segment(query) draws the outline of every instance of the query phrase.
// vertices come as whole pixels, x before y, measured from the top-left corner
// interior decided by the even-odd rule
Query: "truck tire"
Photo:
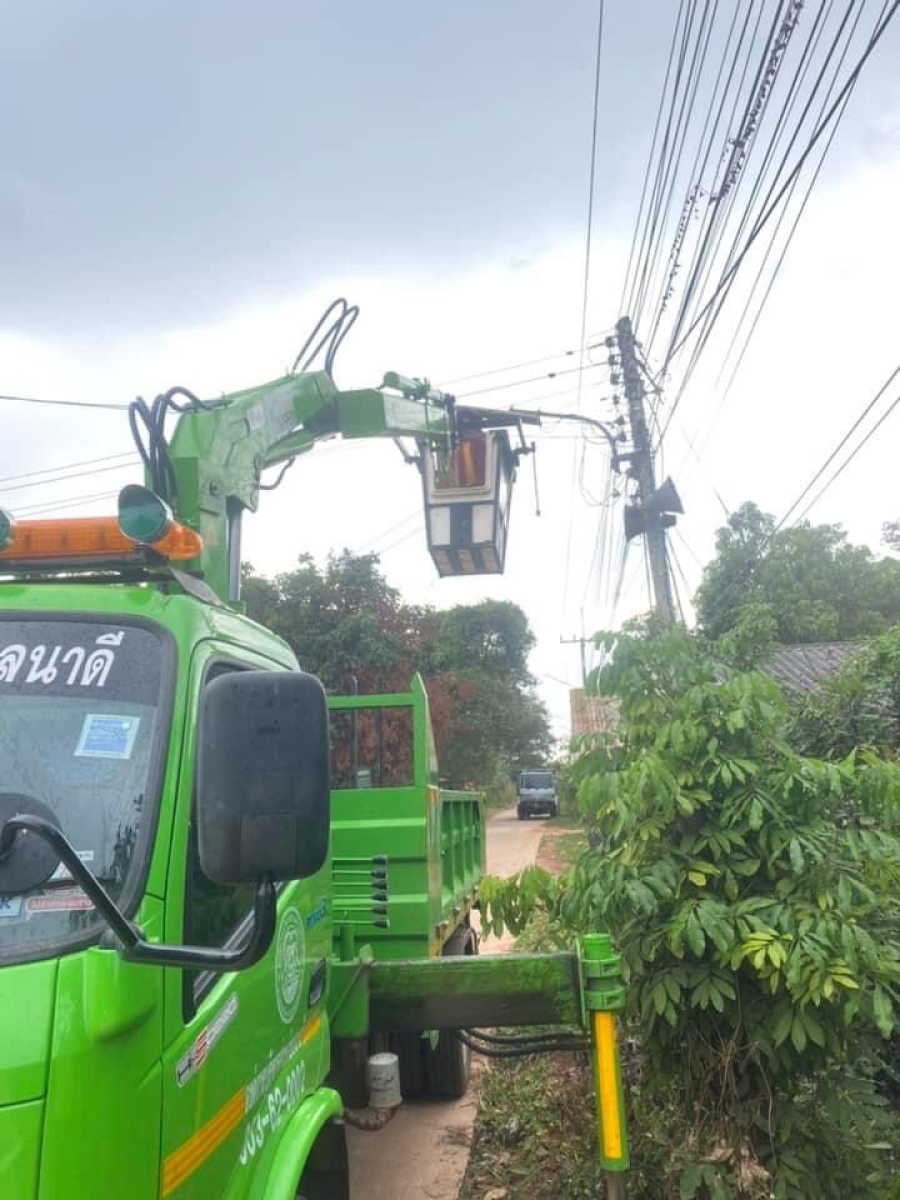
[[[419,1098],[426,1089],[425,1068],[424,1056],[427,1044],[419,1032],[392,1032],[388,1037],[388,1050],[397,1055],[399,1062],[401,1097],[405,1100]]]
[[[524,820],[528,818],[528,814],[526,809],[520,804],[517,807],[517,817],[519,821]]]
[[[342,1122],[330,1121],[321,1132],[309,1158],[296,1194],[296,1200],[350,1200],[348,1159],[345,1128]]]
[[[425,1041],[425,1065],[428,1093],[434,1097],[444,1099],[459,1099],[466,1093],[471,1075],[471,1049],[455,1036],[455,1031],[445,1030],[440,1033],[436,1047]],[[472,955],[478,953],[478,942],[474,931],[468,926],[463,926],[455,932],[445,945],[443,953],[447,955]]]

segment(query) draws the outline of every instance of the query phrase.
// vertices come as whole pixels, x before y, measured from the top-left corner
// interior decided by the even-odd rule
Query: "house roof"
[[[823,642],[806,644],[779,646],[771,655],[764,665],[764,670],[784,686],[794,691],[805,693],[811,692],[828,679],[836,675],[844,664],[859,652],[861,646],[852,642]]]

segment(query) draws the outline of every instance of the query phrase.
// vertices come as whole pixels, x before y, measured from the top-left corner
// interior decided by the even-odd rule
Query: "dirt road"
[[[471,1087],[468,1095],[458,1102],[442,1102],[423,1100],[405,1104],[387,1127],[375,1135],[350,1129],[351,1193],[353,1200],[456,1200],[468,1159],[468,1141],[477,1111],[476,1089]],[[488,823],[487,856],[489,873],[503,876],[510,875],[535,861],[544,828],[543,820],[518,822],[513,809],[496,814]],[[481,953],[498,953],[509,949],[511,937],[483,941]]]

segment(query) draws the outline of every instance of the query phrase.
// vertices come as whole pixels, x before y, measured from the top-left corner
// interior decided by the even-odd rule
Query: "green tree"
[[[600,737],[577,764],[581,805],[602,837],[560,884],[548,883],[543,898],[568,930],[609,929],[618,941],[644,1066],[633,1124],[641,1197],[876,1197],[890,1167],[878,1145],[895,1127],[880,1104],[870,1066],[893,1028],[900,987],[900,843],[883,821],[900,798],[900,768],[864,751],[832,764],[798,754],[785,740],[788,711],[776,683],[760,673],[735,669],[702,637],[653,625],[604,640],[612,660],[594,676],[594,685],[618,701],[621,718],[615,737]],[[520,924],[529,908],[510,886],[492,891],[491,919],[510,912]]]
[[[271,580],[255,575],[251,567],[244,566],[243,587],[248,614],[282,636],[291,645],[301,665],[317,674],[329,690],[369,692],[404,691],[416,670],[423,675],[428,691],[439,761],[445,778],[458,787],[471,781],[497,796],[516,770],[542,762],[550,747],[549,722],[528,670],[528,656],[535,642],[525,613],[513,603],[492,601],[457,606],[443,613],[430,607],[409,605],[385,579],[376,555],[355,555],[345,549],[320,568],[310,556],[301,556],[298,567]]]
[[[843,758],[859,746],[873,747],[884,757],[896,757],[900,752],[900,627],[896,627],[861,647],[833,679],[824,681],[815,691],[795,702],[791,734],[791,742],[804,752],[831,759]]]
[[[361,693],[405,689],[416,669],[428,673],[434,659],[437,626],[433,611],[406,604],[381,573],[377,555],[355,555],[348,550],[330,556],[322,570],[309,555],[302,555],[297,568],[269,580],[255,576],[248,565],[244,571],[244,595],[248,614],[281,635],[291,645],[301,665],[317,674],[329,690],[346,690],[356,685]]]
[[[802,524],[777,530],[775,519],[749,502],[732,515],[717,535],[715,557],[707,566],[696,598],[699,626],[714,640],[735,628],[745,607],[751,603],[759,614],[767,610],[772,620],[776,640],[784,643],[847,640],[878,634],[900,621],[900,562],[893,558],[876,559],[866,547],[850,545],[840,526]]]
[[[528,657],[536,642],[523,609],[511,602],[486,600],[474,605],[459,605],[441,614],[439,631],[441,663],[451,670],[483,671],[489,674],[500,675],[519,686],[531,686],[534,682],[528,667]]]
[[[528,657],[535,640],[524,612],[514,603],[487,600],[479,604],[456,606],[441,615],[438,632],[438,661],[442,670],[469,688],[469,699],[460,709],[458,722],[438,747],[443,769],[457,786],[467,780],[491,780],[491,789],[498,793],[517,771],[545,763],[551,752],[552,741],[547,711],[534,690],[534,681],[528,669]]]

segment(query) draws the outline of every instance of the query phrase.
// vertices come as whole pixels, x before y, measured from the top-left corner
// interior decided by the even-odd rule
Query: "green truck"
[[[412,437],[422,454],[452,458],[466,436],[491,437],[489,418],[400,376],[369,392],[339,392],[327,372],[304,372],[206,403],[180,388],[132,409],[149,485],[124,488],[117,516],[20,522],[0,510],[0,1192],[4,1200],[223,1200],[340,1200],[348,1194],[345,1122],[360,1118],[348,1103],[369,1050],[396,1049],[407,1088],[454,1095],[464,1084],[471,1029],[542,1024],[586,1031],[598,1079],[600,1156],[610,1172],[625,1170],[628,1156],[613,1015],[622,999],[617,960],[600,934],[566,955],[477,956],[469,921],[484,860],[484,815],[478,795],[439,790],[421,682],[401,696],[332,698],[330,716],[323,689],[281,639],[240,613],[240,513],[258,503],[261,473],[332,435]],[[372,760],[365,722],[387,723],[409,709],[412,762],[404,776],[396,737]],[[454,518],[458,557],[444,553],[443,564],[472,562],[473,522]],[[483,486],[463,479],[464,504],[485,504]],[[172,439],[165,434],[166,413],[180,412]],[[455,501],[445,473],[439,507]]]

